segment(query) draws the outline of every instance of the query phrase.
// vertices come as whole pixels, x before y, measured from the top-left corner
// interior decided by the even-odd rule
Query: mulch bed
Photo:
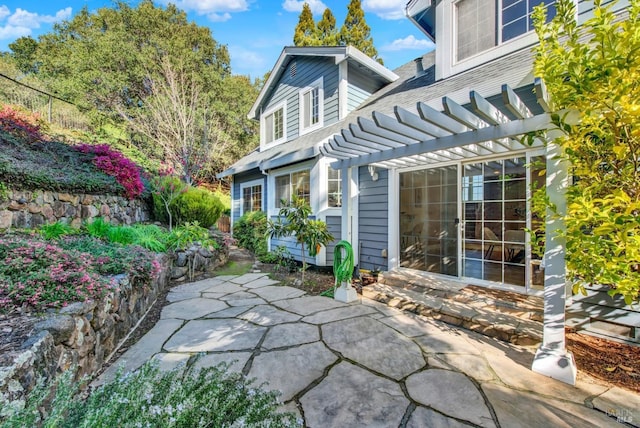
[[[625,344],[581,333],[566,332],[567,347],[573,354],[579,370],[589,374],[594,377],[615,385],[640,393],[640,347]]]

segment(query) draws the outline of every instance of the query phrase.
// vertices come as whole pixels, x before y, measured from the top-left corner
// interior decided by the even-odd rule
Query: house
[[[540,218],[531,212],[531,188],[543,186],[560,211],[565,205],[564,192],[569,182],[566,165],[560,160],[556,146],[535,139],[530,145],[520,141],[525,133],[552,129],[544,84],[533,77],[531,48],[537,41],[532,29],[531,10],[541,0],[499,1],[463,0],[411,0],[406,7],[407,16],[436,44],[436,50],[391,72],[350,47],[285,48],[249,115],[261,122],[261,146],[220,175],[233,177],[233,219],[250,209],[261,209],[276,217],[280,199],[295,194],[308,199],[316,216],[326,221],[334,235],[351,242],[359,268],[388,270],[411,269],[472,284],[545,296],[544,338],[532,369],[570,383],[575,383],[575,362],[566,351],[564,339],[565,275],[564,246],[557,232],[563,225],[549,216]],[[536,254],[525,230],[546,225],[546,247],[543,258]],[[579,0],[577,20],[582,22],[592,13],[592,1]],[[332,263],[331,247],[316,256],[316,265]],[[554,0],[545,0],[550,15],[555,14]],[[294,245],[272,240],[270,246],[289,245],[294,252]]]

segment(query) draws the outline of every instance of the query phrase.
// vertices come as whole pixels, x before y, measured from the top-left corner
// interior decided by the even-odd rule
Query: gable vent
[[[294,60],[291,64],[289,72],[290,72],[290,77],[293,78],[296,76],[297,70],[297,62],[295,61]]]

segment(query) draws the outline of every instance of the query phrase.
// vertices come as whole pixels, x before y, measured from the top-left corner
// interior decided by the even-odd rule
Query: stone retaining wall
[[[150,209],[144,200],[130,200],[120,196],[104,195],[76,194],[48,191],[35,191],[9,190],[0,200],[0,230],[12,227],[27,228],[35,228],[47,223],[53,223],[60,221],[68,223],[75,227],[79,227],[83,221],[97,217],[101,217],[113,224],[129,224],[150,220]]]
[[[91,301],[83,303],[75,303],[56,311],[51,312],[33,326],[33,332],[9,367],[0,367],[0,409],[12,406],[22,406],[27,393],[33,389],[39,379],[50,380],[57,374],[70,368],[74,365],[78,366],[78,376],[97,374],[105,361],[134,327],[155,301],[157,297],[168,285],[172,262],[169,256],[159,254],[158,259],[162,267],[160,274],[147,288],[125,275],[118,276],[119,290],[111,293],[100,301]]]

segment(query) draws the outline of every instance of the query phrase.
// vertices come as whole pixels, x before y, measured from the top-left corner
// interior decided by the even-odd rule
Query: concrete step
[[[405,283],[404,287],[392,286],[386,284],[376,283],[363,288],[363,296],[386,304],[396,308],[436,319],[512,343],[522,345],[538,345],[542,340],[542,323],[532,319],[522,318],[506,311],[497,310],[488,303],[480,300],[473,300],[461,301],[454,298],[464,296],[469,297],[469,293],[461,291],[463,287],[455,293],[450,289],[448,297],[444,297],[438,293],[434,294],[432,287],[420,287]]]

